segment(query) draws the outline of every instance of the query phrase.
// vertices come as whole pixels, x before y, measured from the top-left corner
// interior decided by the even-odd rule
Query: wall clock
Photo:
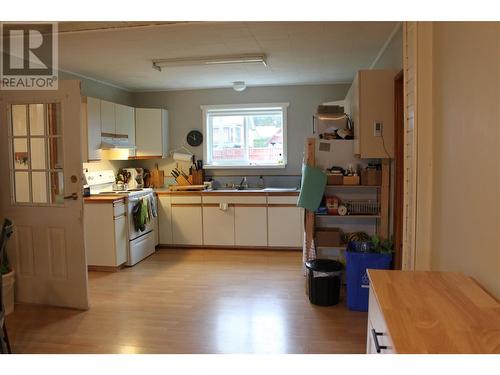
[[[196,147],[202,144],[203,140],[203,135],[200,131],[196,130],[191,130],[187,135],[187,143],[191,146]]]

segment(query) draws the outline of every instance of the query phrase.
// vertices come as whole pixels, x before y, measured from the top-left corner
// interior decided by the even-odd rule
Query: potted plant
[[[2,278],[2,297],[5,308],[5,314],[8,315],[14,311],[14,293],[15,271],[10,265],[6,251],[4,251],[2,260],[0,268],[0,274]]]

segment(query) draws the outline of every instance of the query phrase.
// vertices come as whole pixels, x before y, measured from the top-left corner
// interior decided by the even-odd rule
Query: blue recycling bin
[[[346,267],[347,289],[347,305],[350,310],[361,311],[368,311],[369,285],[369,281],[367,273],[367,269],[391,269],[392,254],[386,254],[350,251],[346,251]]]

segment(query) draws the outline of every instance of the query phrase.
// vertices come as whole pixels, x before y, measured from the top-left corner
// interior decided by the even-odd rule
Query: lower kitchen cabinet
[[[172,240],[173,244],[184,245],[203,245],[203,240],[202,210],[201,203],[201,196],[197,197],[181,196],[180,197],[172,196],[171,201],[172,223]]]
[[[234,238],[236,246],[254,246],[265,247],[268,245],[267,240],[267,208],[265,205],[261,206],[240,206],[236,205],[234,209]]]
[[[268,246],[275,247],[302,247],[303,241],[303,209],[291,206],[270,206],[268,208]]]
[[[214,204],[209,206],[203,205],[203,244],[211,246],[234,246],[235,242],[234,223],[234,207],[228,204],[225,208],[217,204]]]
[[[170,195],[159,195],[157,200],[158,204],[158,221],[159,243],[166,245],[173,243],[172,234],[172,218],[171,199]]]
[[[124,200],[119,200],[114,202],[84,203],[84,212],[85,246],[88,266],[93,266],[115,268],[123,264],[127,261],[128,235],[126,206]]]

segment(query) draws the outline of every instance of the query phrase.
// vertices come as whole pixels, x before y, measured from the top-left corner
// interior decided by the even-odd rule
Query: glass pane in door
[[[47,168],[45,148],[46,138],[31,138],[31,169],[45,169]]]
[[[14,138],[13,143],[13,151],[14,169],[29,169],[29,158],[27,142],[29,140],[26,138]]]
[[[41,172],[35,171],[37,172],[32,172],[32,185],[33,203],[47,203],[47,172]]]
[[[29,104],[29,112],[30,136],[41,136],[45,135],[45,104]]]
[[[15,198],[16,202],[21,203],[26,203],[30,202],[30,190],[29,177],[28,172],[15,172],[14,185],[15,183]]]
[[[64,180],[62,171],[50,172],[50,183],[51,193],[50,195],[51,203],[61,204],[64,203]]]
[[[12,121],[12,136],[27,136],[27,105],[12,105],[11,109]]]

